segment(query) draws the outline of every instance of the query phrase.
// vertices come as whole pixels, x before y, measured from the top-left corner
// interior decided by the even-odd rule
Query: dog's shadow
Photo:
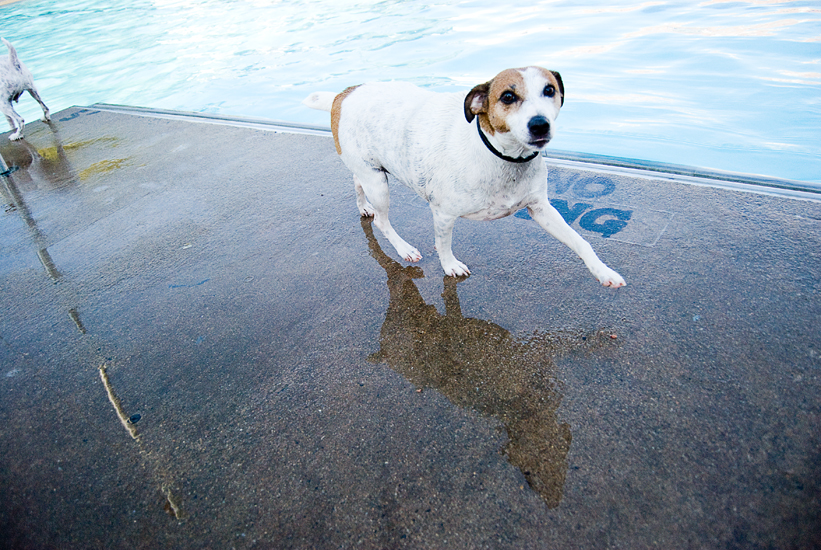
[[[368,240],[371,255],[386,271],[390,300],[380,337],[380,351],[368,357],[373,362],[385,362],[419,388],[434,388],[459,407],[468,407],[501,421],[509,437],[502,451],[509,462],[521,470],[532,489],[538,493],[551,509],[561,502],[568,466],[567,457],[572,439],[570,425],[559,421],[556,412],[563,398],[555,376],[554,358],[578,346],[590,344],[599,337],[597,332],[593,337],[569,333],[535,334],[527,340],[517,339],[501,326],[484,320],[463,317],[457,292],[457,279],[445,276],[443,296],[447,313],[440,315],[435,306],[425,303],[413,279],[425,277],[419,266],[404,267],[383,252],[374,236],[369,218],[363,218],[362,226]]]

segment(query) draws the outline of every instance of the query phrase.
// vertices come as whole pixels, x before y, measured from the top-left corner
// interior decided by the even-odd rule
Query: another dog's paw
[[[452,261],[445,263],[443,261],[442,266],[444,271],[446,275],[456,277],[469,276],[470,272],[467,266],[454,258]]]
[[[9,136],[9,140],[14,141],[20,140],[24,137],[23,136],[22,132],[19,131],[14,133]]]
[[[625,286],[626,283],[622,277],[616,272],[605,265],[594,274],[604,287],[617,288]]]
[[[51,120],[49,113],[44,113],[43,117],[40,119],[44,122],[50,122]]]

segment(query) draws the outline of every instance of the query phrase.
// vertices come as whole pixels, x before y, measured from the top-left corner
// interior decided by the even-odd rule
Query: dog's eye
[[[505,91],[500,98],[501,102],[507,105],[510,105],[516,102],[518,98],[513,92],[509,91]]]
[[[555,88],[554,86],[549,84],[550,85],[545,86],[544,90],[543,91],[543,95],[549,97],[553,97],[555,94]]]

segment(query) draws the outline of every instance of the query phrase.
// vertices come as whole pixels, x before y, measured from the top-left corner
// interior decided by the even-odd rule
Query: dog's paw
[[[49,113],[44,113],[43,117],[40,119],[44,122],[50,122],[51,120]]]
[[[608,267],[603,265],[601,269],[597,270],[598,272],[594,274],[603,286],[613,288],[625,287],[626,283],[622,277],[616,272]]]
[[[412,262],[418,262],[422,257],[421,253],[417,249],[406,243],[401,243],[400,246],[396,247],[397,252],[405,261]]]
[[[364,205],[360,205],[359,208],[360,216],[364,218],[371,217],[375,217],[375,211],[373,207],[370,203],[365,203]]]
[[[413,248],[409,253],[403,256],[406,261],[413,262],[417,262],[421,260],[422,256],[420,252],[414,248]]]
[[[24,137],[23,136],[22,132],[19,131],[14,133],[9,136],[9,140],[14,141],[20,140]]]
[[[454,258],[452,261],[445,263],[443,261],[442,266],[444,271],[447,276],[459,277],[468,276],[471,274],[467,266]]]

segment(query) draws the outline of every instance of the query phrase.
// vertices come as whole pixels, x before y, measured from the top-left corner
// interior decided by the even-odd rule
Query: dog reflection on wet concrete
[[[468,407],[502,422],[509,438],[502,451],[510,462],[522,471],[529,484],[552,509],[561,502],[568,466],[567,457],[572,439],[570,425],[559,421],[556,413],[562,398],[555,379],[553,358],[583,343],[592,343],[593,339],[567,333],[555,334],[537,334],[526,340],[516,338],[503,328],[491,322],[462,316],[457,291],[457,278],[445,276],[443,296],[447,313],[440,315],[435,306],[425,303],[413,279],[425,277],[419,266],[404,267],[382,251],[372,231],[371,218],[362,218],[362,227],[368,239],[371,256],[386,270],[390,300],[380,337],[380,351],[369,358],[375,362],[383,361],[419,388],[434,388],[459,407]]]
[[[0,142],[0,154],[7,166],[11,168],[17,184],[22,192],[37,190],[50,191],[70,188],[77,185],[77,175],[67,155],[58,129],[54,124],[50,124],[50,130],[42,133],[37,140],[38,145],[25,140]]]

